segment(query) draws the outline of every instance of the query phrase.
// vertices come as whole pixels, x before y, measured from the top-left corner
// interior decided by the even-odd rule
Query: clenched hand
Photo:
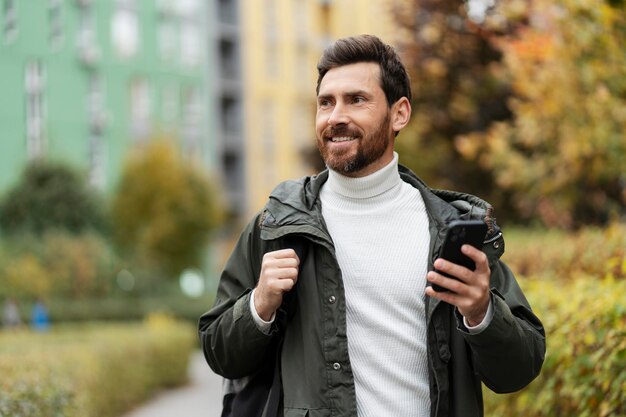
[[[274,313],[280,306],[282,302],[284,294],[292,289],[297,281],[298,271],[300,260],[293,249],[284,249],[266,253],[263,257],[259,281],[254,292],[254,304],[260,318],[268,322]]]

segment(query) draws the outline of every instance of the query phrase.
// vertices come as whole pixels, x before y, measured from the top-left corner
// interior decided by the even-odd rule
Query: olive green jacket
[[[356,417],[356,399],[346,331],[346,306],[343,283],[333,244],[322,216],[319,192],[329,173],[325,171],[316,176],[282,183],[273,191],[265,208],[244,230],[222,274],[214,307],[200,318],[199,333],[207,362],[215,372],[231,380],[255,374],[272,354],[272,340],[284,330],[284,339],[281,360],[285,417],[301,416],[320,417],[333,416]],[[401,178],[418,189],[423,197],[429,218],[430,241],[429,270],[437,257],[449,222],[455,219],[484,219],[490,228],[483,249],[489,258],[494,316],[488,327],[478,334],[470,334],[452,305],[426,297],[427,343],[430,375],[431,417],[477,417],[483,415],[481,382],[497,393],[511,392],[523,388],[539,374],[545,356],[545,335],[541,322],[532,312],[512,273],[499,259],[504,251],[504,240],[492,216],[492,207],[477,197],[465,194],[430,189],[405,167],[399,167]],[[253,320],[250,309],[250,292],[257,285],[263,253],[285,247],[284,237],[296,234],[310,241],[307,257],[301,265],[293,308],[286,329],[273,328],[269,335],[260,331]]]

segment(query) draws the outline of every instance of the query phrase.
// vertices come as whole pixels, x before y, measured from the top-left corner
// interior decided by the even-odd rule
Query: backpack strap
[[[282,304],[276,313],[275,322],[279,329],[279,334],[269,350],[274,352],[258,373],[248,378],[242,386],[237,387],[233,386],[233,390],[224,396],[222,417],[282,417],[282,408],[283,398],[281,368],[281,355],[286,327],[288,320],[294,312],[298,286],[296,285],[292,290],[284,295]],[[302,266],[307,256],[310,243],[306,238],[298,235],[287,235],[280,243],[280,247],[294,249]]]

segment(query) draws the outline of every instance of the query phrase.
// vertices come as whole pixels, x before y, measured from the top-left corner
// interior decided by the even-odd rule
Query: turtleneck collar
[[[365,199],[375,197],[384,193],[399,185],[402,181],[398,171],[398,155],[395,151],[393,159],[389,164],[377,171],[364,177],[348,177],[329,169],[329,177],[326,185],[335,193],[345,197],[357,199]]]

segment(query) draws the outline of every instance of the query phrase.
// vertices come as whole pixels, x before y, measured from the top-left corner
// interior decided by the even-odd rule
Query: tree
[[[526,4],[527,24],[509,36],[496,39],[494,43],[504,54],[502,70],[512,86],[514,96],[509,103],[514,115],[512,120],[493,124],[488,131],[470,134],[457,138],[456,147],[467,160],[476,161],[486,170],[492,171],[498,186],[510,192],[516,207],[523,218],[540,218],[544,224],[570,228],[590,223],[603,224],[625,212],[626,204],[626,55],[623,48],[626,43],[626,10],[621,1],[565,0],[557,4],[548,0],[535,0]]]
[[[200,267],[210,232],[220,221],[219,197],[206,174],[189,161],[184,161],[176,148],[168,141],[150,141],[145,148],[137,149],[128,159],[112,202],[112,216],[114,241],[126,257],[137,263],[146,262],[171,277],[176,276],[186,267]]]
[[[508,83],[500,77],[495,66],[501,59],[501,53],[492,44],[490,39],[494,34],[469,19],[463,3],[456,0],[414,0],[405,2],[403,7],[396,10],[396,19],[404,35],[399,48],[412,78],[413,102],[413,121],[397,142],[402,162],[408,165],[433,186],[465,190],[489,199],[501,207],[506,200],[491,192],[493,188],[493,179],[490,172],[474,162],[463,158],[454,145],[456,136],[487,129],[493,121],[508,120],[511,114],[506,104],[510,91]]]
[[[31,233],[39,235],[51,229],[61,229],[74,233],[79,233],[89,229],[95,229],[101,231],[106,230],[106,221],[104,205],[99,195],[87,185],[82,176],[76,171],[64,164],[41,161],[36,161],[26,167],[19,182],[5,196],[0,203],[0,226],[6,234]]]

